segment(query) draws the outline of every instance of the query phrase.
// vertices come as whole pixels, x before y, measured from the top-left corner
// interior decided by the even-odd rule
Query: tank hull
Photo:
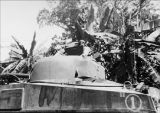
[[[156,113],[156,111],[152,100],[150,96],[123,89],[122,87],[112,87],[108,86],[104,87],[100,86],[89,86],[60,84],[35,83],[28,83],[24,84],[13,84],[0,86],[0,112],[2,113],[7,112],[9,113],[14,112],[23,112],[21,113],[28,112],[33,113],[38,112],[36,113],[67,112],[79,112],[77,113],[86,112],[91,112],[124,113],[144,113]]]

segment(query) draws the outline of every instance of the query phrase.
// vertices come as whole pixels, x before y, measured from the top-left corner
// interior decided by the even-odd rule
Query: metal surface
[[[156,113],[150,96],[139,93],[136,93],[132,91],[125,89],[119,87],[114,89],[112,86],[112,88],[104,87],[105,88],[99,87],[99,88],[79,86],[74,85],[50,84],[42,84],[38,83],[40,84],[19,84],[5,85],[2,87],[0,87],[1,90],[8,89],[14,90],[16,88],[24,88],[24,95],[22,98],[22,109],[17,112],[36,112],[40,113],[55,112],[99,112],[120,113],[143,113],[141,112],[150,113]],[[4,109],[0,109],[1,112],[4,112]],[[1,102],[0,105],[2,104]],[[8,112],[10,111],[5,111]]]
[[[22,107],[22,98],[23,90],[22,88],[18,88],[18,89],[16,88],[14,89],[6,89],[0,90],[0,110],[20,110]]]
[[[98,64],[94,61],[88,58],[84,58],[80,56],[63,56],[59,55],[61,56],[57,56],[49,57],[45,58],[40,61],[34,66],[33,71],[31,75],[30,80],[31,82],[36,81],[45,81],[52,82],[52,81],[56,82],[56,81],[61,83],[70,82],[74,83],[75,82],[75,78],[82,77],[89,77],[97,79],[105,79],[105,73],[104,68],[100,65]]]

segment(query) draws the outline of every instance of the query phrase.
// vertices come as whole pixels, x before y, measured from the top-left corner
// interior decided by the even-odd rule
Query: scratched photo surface
[[[160,113],[160,24],[160,0],[0,0],[0,86],[0,113],[7,113],[18,112],[23,113],[28,112],[32,113],[74,112],[95,112],[118,113]]]

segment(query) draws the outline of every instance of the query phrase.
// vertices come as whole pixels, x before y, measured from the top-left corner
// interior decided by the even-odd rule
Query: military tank
[[[0,85],[0,113],[9,112],[7,113],[16,112],[23,112],[21,113],[28,112],[32,113],[39,112],[37,113],[56,112],[95,112],[118,113],[157,113],[154,103],[152,99],[149,95],[138,92],[132,87],[132,84],[126,85],[128,84],[120,84],[112,81],[106,80],[105,69],[93,59],[89,57],[77,56],[72,55],[72,56],[55,55],[51,57],[47,57],[40,60],[35,64],[27,82],[18,81],[18,73],[11,77],[16,81],[9,84]],[[26,74],[22,76],[27,76]]]

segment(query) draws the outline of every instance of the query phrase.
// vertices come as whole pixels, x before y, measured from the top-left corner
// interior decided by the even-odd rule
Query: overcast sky
[[[43,39],[46,43],[46,37],[50,37],[49,35],[51,35],[51,30],[53,35],[54,30],[55,28],[56,32],[60,32],[62,30],[61,29],[50,27],[41,29],[40,30],[36,21],[36,16],[37,18],[38,13],[41,9],[46,8],[48,7],[47,2],[44,0],[40,0],[34,1],[28,0],[19,1],[21,0],[12,0],[14,1],[8,0],[0,0],[1,4],[0,9],[0,17],[1,15],[0,21],[1,25],[0,32],[0,48],[1,51],[0,56],[0,61],[5,59],[8,57],[8,53],[9,49],[8,46],[13,42],[13,38],[12,40],[11,35],[15,36],[27,49],[29,49],[33,36],[34,31],[38,32],[37,33],[37,35],[36,39],[39,43],[44,42]],[[48,36],[47,33],[45,32],[49,32]],[[56,31],[59,30],[60,30],[60,31]]]

